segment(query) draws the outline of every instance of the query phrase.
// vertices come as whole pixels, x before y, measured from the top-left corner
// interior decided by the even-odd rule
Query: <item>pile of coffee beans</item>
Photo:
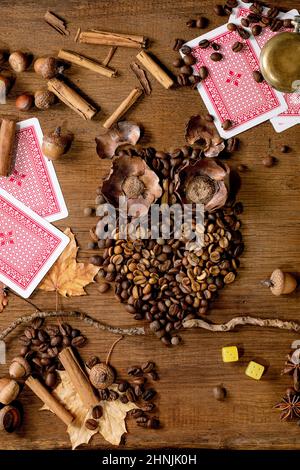
[[[87,340],[78,329],[72,328],[69,324],[65,323],[58,325],[50,325],[44,326],[44,319],[37,318],[32,322],[30,326],[26,327],[23,334],[18,338],[22,345],[20,355],[26,359],[31,367],[32,373],[44,380],[45,385],[51,389],[56,387],[58,379],[56,370],[64,370],[58,356],[61,350],[66,347],[71,346],[75,348],[80,348],[84,346]]]
[[[188,250],[185,240],[169,238],[126,240],[118,239],[118,233],[114,234],[115,239],[99,240],[97,245],[102,251],[89,259],[101,267],[98,276],[103,284],[114,282],[116,298],[126,305],[126,310],[137,320],[147,320],[150,324],[150,328],[165,345],[178,345],[181,339],[178,333],[184,320],[201,317],[207,314],[210,304],[218,296],[218,291],[235,280],[239,263],[239,258],[244,249],[240,229],[241,223],[238,217],[243,211],[242,203],[236,203],[233,199],[228,201],[227,206],[205,216],[204,247],[192,251]],[[200,158],[201,149],[184,146],[169,153],[157,151],[153,148],[140,149],[132,148],[118,152],[122,155],[141,155],[160,178],[163,191],[162,199],[170,205],[180,202],[174,187],[174,177],[182,163]],[[99,188],[96,204],[102,196]],[[91,236],[95,238],[95,226],[91,231]],[[236,142],[230,143],[234,149]]]
[[[134,418],[139,426],[150,429],[156,429],[160,427],[160,422],[157,417],[149,416],[149,413],[153,413],[158,410],[153,402],[157,395],[156,391],[150,383],[159,379],[155,363],[150,360],[141,365],[133,365],[127,369],[127,379],[122,379],[118,376],[115,382],[118,387],[118,391],[107,388],[98,391],[99,395],[101,401],[114,401],[118,400],[125,404],[130,402],[135,403],[138,407],[128,412],[128,416]],[[86,427],[93,430],[98,427],[97,419],[100,419],[102,415],[102,407],[99,405],[93,409],[92,418],[86,421]],[[89,370],[98,363],[100,363],[100,359],[95,356],[86,362],[86,366]]]

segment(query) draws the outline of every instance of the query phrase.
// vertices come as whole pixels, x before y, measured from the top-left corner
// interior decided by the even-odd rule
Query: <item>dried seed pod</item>
[[[21,425],[22,419],[20,410],[17,407],[13,406],[6,406],[0,410],[0,430],[3,430],[9,433],[13,432]]]
[[[30,374],[31,373],[31,369],[29,364],[27,360],[23,357],[22,356],[18,356],[12,360],[9,370],[9,373],[12,378],[16,379],[20,379],[24,378]]]
[[[11,53],[8,60],[11,67],[15,72],[19,73],[25,71],[28,67],[30,63],[29,56],[26,54],[20,51],[16,51],[16,52]]]
[[[51,160],[55,160],[67,153],[71,146],[73,139],[73,134],[69,133],[63,134],[61,132],[61,128],[57,127],[54,132],[50,133],[51,134],[44,135],[42,147],[42,151],[47,158]]]
[[[104,390],[105,389],[114,383],[116,376],[114,369],[109,365],[109,361],[113,350],[118,342],[122,340],[124,336],[122,336],[116,340],[111,347],[106,359],[106,363],[99,363],[93,366],[89,372],[89,377],[91,382],[94,387],[100,390]]]
[[[32,108],[34,101],[34,96],[28,93],[23,93],[23,94],[18,96],[16,99],[15,103],[16,107],[19,111],[23,111],[23,112],[27,111]]]
[[[294,276],[288,272],[284,272],[280,269],[275,269],[271,275],[270,279],[261,282],[269,288],[273,295],[278,296],[285,294],[289,294],[295,291],[297,286],[297,282]]]
[[[12,379],[7,378],[3,378],[1,379],[0,380],[0,403],[7,405],[14,401],[18,397],[20,390],[19,384],[16,381]]]
[[[34,96],[35,98],[35,106],[39,109],[43,110],[48,109],[56,102],[56,98],[54,94],[50,91],[46,90],[39,90],[37,91],[36,91]]]
[[[49,79],[53,78],[64,71],[65,67],[63,63],[59,60],[54,57],[42,57],[37,59],[34,63],[34,71],[45,79]]]

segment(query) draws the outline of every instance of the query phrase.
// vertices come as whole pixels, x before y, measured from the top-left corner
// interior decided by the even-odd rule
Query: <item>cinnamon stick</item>
[[[10,170],[12,158],[13,149],[15,137],[16,122],[13,120],[4,118],[2,121],[0,131],[0,176],[8,176]]]
[[[81,32],[79,38],[79,42],[82,43],[93,44],[115,46],[119,46],[133,48],[145,48],[147,44],[147,40],[144,36],[115,33],[95,30]]]
[[[52,12],[48,10],[44,16],[45,21],[53,28],[59,33],[62,35],[67,35],[67,36],[71,33],[67,30],[66,26],[66,22],[62,20],[58,17]]]
[[[100,74],[109,78],[116,76],[116,71],[113,70],[101,64],[100,64],[93,60],[81,55],[77,53],[62,49],[58,52],[58,58],[82,67]]]
[[[43,403],[47,405],[50,410],[60,419],[68,426],[71,424],[74,419],[70,412],[41,384],[38,379],[36,379],[31,376],[29,376],[25,383]]]
[[[69,347],[64,349],[63,349],[59,355],[59,358],[63,365],[73,385],[83,404],[89,409],[99,403],[99,398],[97,398],[91,385],[88,378],[80,366],[80,365],[73,353],[72,349]]]
[[[87,120],[93,118],[98,111],[89,103],[74,90],[64,82],[62,80],[55,78],[48,81],[48,90],[54,93],[57,97],[74,111],[82,117]]]
[[[117,47],[115,46],[111,46],[108,52],[106,57],[105,58],[102,62],[103,65],[107,67],[112,59],[117,49]]]
[[[165,87],[163,88],[169,89],[174,83],[174,82],[171,78],[155,61],[151,56],[144,51],[141,51],[136,57],[142,64],[153,76],[161,85]]]
[[[110,117],[104,122],[103,127],[107,128],[108,129],[122,117],[133,105],[143,93],[143,91],[139,88],[134,88],[121,104],[118,107]]]

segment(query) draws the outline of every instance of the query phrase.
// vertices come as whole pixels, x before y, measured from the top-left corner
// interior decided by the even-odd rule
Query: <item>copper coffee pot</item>
[[[292,93],[300,89],[300,16],[296,16],[292,23],[295,27],[294,32],[285,32],[277,34],[266,43],[261,52],[260,59],[260,63],[261,71],[266,81],[277,90],[286,93]]]

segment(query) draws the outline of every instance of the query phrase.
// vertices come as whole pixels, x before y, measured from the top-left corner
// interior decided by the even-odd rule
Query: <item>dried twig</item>
[[[78,41],[79,36],[81,32],[81,28],[79,27],[77,30],[76,34],[74,38],[74,42],[77,43]]]
[[[117,49],[117,47],[115,46],[111,46],[106,56],[102,62],[102,63],[104,66],[108,66],[114,55]]]
[[[269,327],[298,332],[300,331],[300,323],[293,321],[283,321],[279,319],[269,319],[255,318],[248,316],[239,316],[241,317],[236,317],[223,324],[211,324],[203,320],[199,319],[194,319],[188,320],[183,322],[183,328],[200,328],[214,332],[225,332],[234,330],[236,327],[250,325],[262,327]]]
[[[68,30],[66,26],[66,22],[61,19],[56,15],[50,11],[47,11],[44,17],[45,21],[60,34],[63,35],[69,36],[70,32]]]
[[[143,327],[122,328],[109,325],[103,323],[93,318],[85,313],[73,311],[39,311],[27,316],[20,317],[13,322],[5,329],[0,333],[0,340],[4,340],[8,335],[20,325],[25,323],[29,323],[38,318],[49,318],[70,317],[78,319],[83,321],[89,325],[101,330],[120,335],[126,335],[130,336],[139,335],[145,335],[145,331]]]

